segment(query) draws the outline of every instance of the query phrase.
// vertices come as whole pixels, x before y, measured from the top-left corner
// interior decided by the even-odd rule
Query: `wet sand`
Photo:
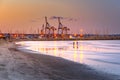
[[[14,43],[6,42],[8,43],[1,44],[0,47],[0,80],[116,80],[115,77],[109,74],[101,73],[103,72],[98,72],[93,69],[92,69],[85,65],[66,60],[58,57],[54,57],[40,54],[35,54],[27,53],[16,50],[13,44]]]

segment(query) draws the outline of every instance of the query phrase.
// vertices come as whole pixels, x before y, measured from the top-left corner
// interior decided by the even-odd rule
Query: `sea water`
[[[69,60],[79,63],[88,65],[93,68],[99,71],[101,71],[115,75],[116,75],[120,76],[120,40],[93,40],[89,41],[27,41],[17,42],[15,43],[20,45],[16,47],[20,50],[21,50],[35,54],[40,54],[49,55],[57,57],[60,57]]]

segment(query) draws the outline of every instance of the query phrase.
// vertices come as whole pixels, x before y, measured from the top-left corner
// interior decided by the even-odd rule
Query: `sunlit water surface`
[[[35,53],[40,54],[49,55],[57,57],[59,57],[70,60],[76,62],[88,65],[97,70],[109,73],[120,76],[120,40],[110,40],[102,41],[104,40],[99,40],[97,41],[28,41],[18,42],[15,44],[21,44],[18,47],[18,49],[35,54]]]

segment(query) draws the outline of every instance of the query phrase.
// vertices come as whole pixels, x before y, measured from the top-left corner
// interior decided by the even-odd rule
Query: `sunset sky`
[[[74,33],[79,33],[82,28],[84,33],[107,33],[105,32],[112,33],[120,33],[120,0],[0,0],[0,30],[3,32],[15,32],[20,31],[28,33],[30,31],[34,32],[37,28],[41,29],[42,25],[43,24],[45,23],[44,18],[46,15],[49,19],[48,20],[50,24],[51,25],[56,27],[56,28],[58,27],[58,23],[56,18],[54,17],[63,17],[61,21],[62,21],[63,25],[67,26],[72,30],[69,32]]]

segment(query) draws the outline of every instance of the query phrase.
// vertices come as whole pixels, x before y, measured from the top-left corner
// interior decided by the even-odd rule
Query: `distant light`
[[[75,32],[74,36],[76,37],[77,35]]]
[[[83,37],[83,34],[80,34],[80,37]]]
[[[70,34],[69,38],[72,39],[72,36]]]

